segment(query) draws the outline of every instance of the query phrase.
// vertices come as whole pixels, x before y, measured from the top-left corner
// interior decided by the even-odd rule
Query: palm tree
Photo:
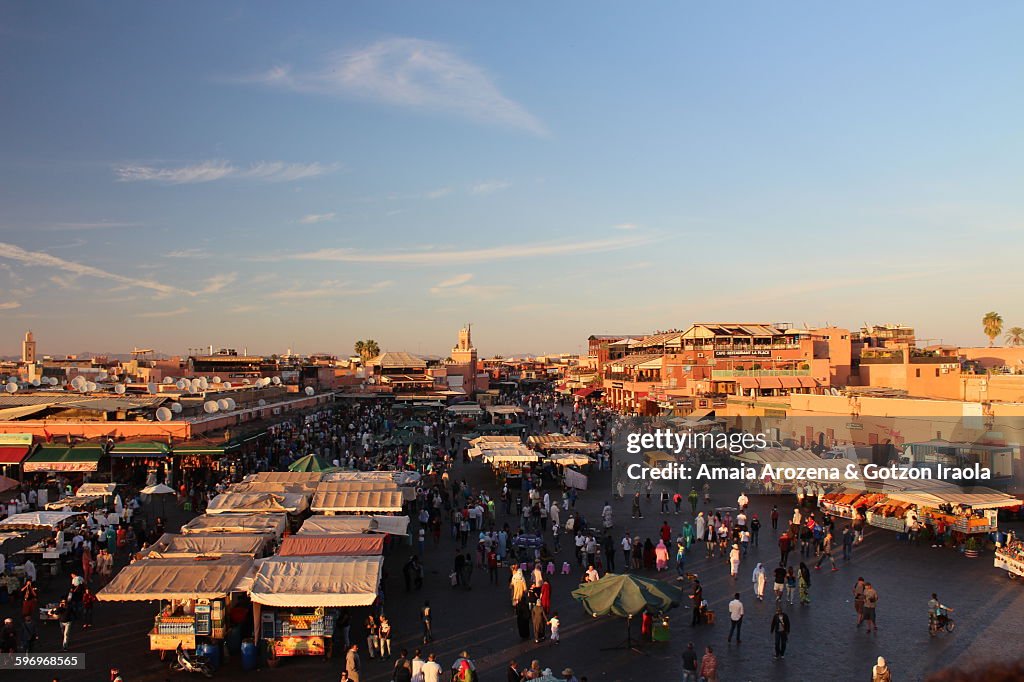
[[[365,342],[365,351],[368,359],[374,358],[380,354],[380,348],[377,342],[372,339],[370,339]]]
[[[361,359],[365,359],[364,355],[366,350],[366,342],[362,340],[357,340],[354,345],[354,351]]]
[[[1010,328],[1005,336],[1005,340],[1008,345],[1015,346],[1020,346],[1024,345],[1024,327],[1015,326]]]
[[[1001,334],[1003,326],[1003,319],[998,313],[991,311],[984,315],[982,320],[984,333],[990,340],[990,346],[993,346],[996,338]]]

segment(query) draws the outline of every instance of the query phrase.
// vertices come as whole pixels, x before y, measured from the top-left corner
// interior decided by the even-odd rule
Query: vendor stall
[[[253,565],[251,558],[235,555],[217,558],[189,557],[154,559],[136,562],[125,567],[96,595],[99,601],[156,601],[165,602],[154,619],[154,627],[149,633],[151,650],[163,652],[172,651],[180,644],[184,649],[197,649],[203,641],[212,640],[218,642],[225,638],[228,625],[227,615],[231,607],[232,594],[240,591]]]
[[[101,496],[89,495],[78,495],[71,497],[66,497],[56,501],[45,504],[45,510],[52,511],[91,511],[101,507],[104,503],[104,498]]]
[[[228,555],[242,555],[254,558],[262,557],[274,543],[274,535],[269,533],[263,534],[240,534],[228,533],[204,535],[200,534],[180,535],[166,533],[142,553],[142,557],[148,559],[206,556],[213,557]]]
[[[297,535],[325,535],[375,533],[402,536],[408,536],[409,516],[347,515],[340,515],[324,516],[316,515],[306,519],[298,531]]]
[[[181,533],[186,535],[195,534],[228,533],[253,534],[271,533],[278,538],[282,536],[287,526],[287,515],[282,513],[254,514],[232,514],[205,515],[194,518],[181,528]]]
[[[246,476],[243,482],[247,483],[251,482],[272,483],[303,483],[314,482],[319,483],[325,475],[321,472],[265,471]]]
[[[994,562],[995,567],[1006,571],[1010,579],[1015,580],[1020,576],[1024,576],[1024,542],[1020,541],[1015,538],[1011,538],[1008,542],[997,548],[995,553]]]
[[[304,534],[285,537],[276,555],[280,556],[380,556],[383,552],[385,537],[381,535],[368,535],[364,534],[350,535],[320,535]]]
[[[40,512],[29,512],[13,515],[0,522],[0,531],[31,530],[51,530],[62,527],[74,520],[82,517],[86,514],[80,512],[66,511],[42,511]]]
[[[369,606],[376,602],[383,563],[383,557],[293,556],[278,556],[258,561],[249,592],[254,607],[254,621],[257,637],[266,640],[273,659],[290,656],[319,655],[330,657],[334,633],[341,609],[348,607]]]
[[[399,513],[403,510],[404,498],[403,493],[396,490],[372,491],[339,491],[329,490],[321,491],[319,488],[312,501],[312,510],[317,513],[323,513],[329,515],[340,513]]]
[[[309,499],[307,495],[296,493],[237,493],[229,492],[218,495],[211,500],[206,509],[206,514],[239,513],[277,513],[300,514],[309,508]]]

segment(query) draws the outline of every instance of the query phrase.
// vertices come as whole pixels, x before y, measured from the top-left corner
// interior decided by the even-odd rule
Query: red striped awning
[[[31,448],[24,446],[0,446],[0,464],[20,464],[25,458]]]

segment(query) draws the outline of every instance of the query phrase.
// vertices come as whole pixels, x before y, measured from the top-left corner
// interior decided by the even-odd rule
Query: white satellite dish
[[[151,383],[147,385],[147,387],[148,393],[152,394],[156,394],[158,391],[158,385],[154,383]]]
[[[222,388],[226,389],[230,389],[232,386],[233,385],[229,382],[225,382],[222,384]]]
[[[175,381],[173,377],[169,376],[163,378],[163,384],[169,385],[175,383]]]
[[[217,402],[212,400],[205,402],[203,407],[205,412],[209,414],[212,414],[217,412],[219,408]]]
[[[189,388],[191,392],[196,393],[203,391],[205,388],[202,380],[198,378],[193,378],[189,384]]]
[[[251,380],[248,378],[244,378],[242,382],[245,385],[249,385],[251,384]]]
[[[96,380],[99,381],[103,381],[107,379],[108,378],[108,374],[106,371],[102,371],[97,375]]]
[[[122,384],[116,384],[114,388],[114,392],[119,395],[123,395],[126,391],[126,387]]]
[[[174,414],[179,414],[182,412],[183,408],[181,404],[176,402],[171,404],[170,408]]]
[[[156,417],[158,421],[163,422],[169,421],[173,418],[173,414],[170,409],[165,407],[161,407],[156,410]]]
[[[50,377],[48,381],[48,383],[52,386],[56,386],[59,384],[59,380],[55,377]]]
[[[201,377],[198,379],[199,385],[200,390],[207,390],[210,384],[209,380],[205,377]]]
[[[71,382],[71,387],[77,390],[81,390],[82,387],[86,382],[84,378],[80,376],[76,376]]]
[[[220,411],[229,411],[229,404],[227,400],[222,398],[222,399],[217,400],[217,406]]]
[[[312,386],[308,386],[305,388],[305,392],[307,396],[311,396],[315,394],[315,390]]]
[[[281,378],[278,376],[274,376],[271,380],[271,382],[275,385],[280,385],[281,383]]]
[[[227,407],[228,411],[236,409],[237,404],[233,398],[226,398],[225,400],[227,403]]]
[[[18,389],[18,385],[14,382],[6,383],[6,392],[11,393],[15,393]]]
[[[33,387],[38,387],[41,385],[41,381],[38,379],[34,379],[31,383]]]
[[[83,390],[86,392],[95,392],[97,389],[97,384],[93,382],[87,382]]]
[[[189,382],[184,379],[179,379],[175,384],[179,390],[185,390],[189,386]]]
[[[212,379],[212,383],[215,384],[219,384],[223,382],[219,376],[214,376]]]
[[[258,406],[260,407],[264,407],[266,404],[266,400],[264,399],[260,399],[258,402]]]

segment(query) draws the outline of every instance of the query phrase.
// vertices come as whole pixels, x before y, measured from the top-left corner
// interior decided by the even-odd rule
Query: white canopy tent
[[[406,516],[343,515],[323,516],[318,515],[308,518],[298,530],[298,535],[323,535],[365,533],[384,533],[400,536],[407,536],[410,519]]]
[[[309,506],[309,497],[303,494],[295,493],[236,493],[228,492],[216,496],[207,506],[207,514],[236,513],[270,513],[283,512],[297,514],[306,510]]]
[[[84,512],[44,511],[17,513],[0,522],[0,531],[47,529],[53,529],[76,517],[84,517]]]
[[[403,511],[403,493],[396,490],[386,491],[318,491],[313,500],[311,508],[315,513],[351,513],[358,512],[397,513]]]
[[[195,534],[228,533],[253,534],[271,533],[278,537],[282,537],[287,525],[287,517],[285,513],[244,514],[225,513],[213,515],[204,515],[194,518],[181,528],[181,534]]]
[[[265,606],[293,608],[310,607],[342,607],[371,605],[376,601],[384,557],[354,557],[320,556],[282,557],[277,556],[256,561],[255,573],[249,593],[253,602]]]
[[[231,555],[213,559],[198,560],[194,557],[163,558],[138,561],[125,567],[96,595],[99,601],[135,601],[205,599],[216,599],[223,598],[232,592],[240,591],[244,581],[253,564],[251,557]]]

